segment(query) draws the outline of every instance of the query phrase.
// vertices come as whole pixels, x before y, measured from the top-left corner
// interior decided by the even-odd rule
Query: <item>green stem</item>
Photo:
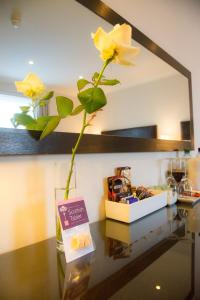
[[[70,168],[67,180],[64,198],[64,200],[67,200],[69,196],[70,189],[70,185],[71,179],[73,173],[74,163],[76,152],[80,143],[81,140],[84,133],[85,128],[88,126],[86,119],[87,113],[85,110],[84,112],[81,131],[79,135],[75,145],[73,149],[72,150],[72,154],[70,164]],[[105,62],[99,75],[96,82],[95,81],[94,87],[98,87],[100,81],[103,75],[104,71],[107,66],[111,61],[112,61],[113,57]],[[61,228],[60,220],[61,219],[57,218],[56,234],[57,240],[62,241]]]
[[[82,126],[81,131],[79,135],[76,143],[74,148],[72,150],[72,155],[70,165],[69,175],[68,175],[66,187],[65,194],[65,200],[67,200],[69,195],[70,185],[71,178],[73,171],[75,156],[77,150],[80,143],[82,137],[84,133],[84,131],[87,125],[86,121],[86,117],[87,113],[85,110],[84,112]]]
[[[95,84],[94,87],[98,87],[98,85],[103,75],[104,71],[107,66],[112,60],[113,59],[110,59],[106,60],[100,73],[99,74],[99,75]]]
[[[76,143],[73,149],[72,150],[72,155],[70,165],[69,176],[68,174],[67,182],[66,186],[64,199],[67,200],[69,196],[70,186],[71,179],[73,172],[74,163],[76,152],[80,143],[81,140],[84,133],[84,131],[88,124],[87,125],[86,117],[87,113],[88,112],[84,111],[83,121],[82,123],[82,127]],[[112,60],[113,58],[106,60],[103,66],[101,71],[100,72],[96,82],[95,81],[94,87],[98,87],[100,81],[103,75],[104,71],[107,66]]]
[[[37,119],[37,115],[36,110],[39,104],[35,101],[32,100],[32,107],[33,115],[34,119]]]
[[[56,215],[56,240],[60,242],[62,242],[62,238],[61,229],[60,219],[58,215]]]

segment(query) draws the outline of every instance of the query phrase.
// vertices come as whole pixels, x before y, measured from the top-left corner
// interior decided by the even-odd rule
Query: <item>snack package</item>
[[[131,167],[127,166],[123,167],[117,167],[116,170],[116,176],[118,176],[125,177],[128,181],[128,185],[131,186]]]
[[[126,196],[128,197],[121,198],[120,202],[119,200],[120,203],[131,204],[139,201],[140,200],[136,197],[132,196]]]
[[[107,178],[108,190],[108,199],[112,201],[113,199],[112,195],[113,193],[113,189],[112,188],[113,184],[113,180],[118,177],[116,176],[111,176]]]
[[[108,199],[112,201],[118,202],[120,203],[131,204],[140,200],[153,196],[154,193],[149,189],[145,188],[144,186],[140,186],[136,188],[135,186],[131,186],[131,168],[127,166],[123,167],[120,167],[116,168],[116,174],[115,176],[111,176],[107,178],[108,190]]]
[[[108,188],[108,199],[112,201],[116,201],[119,202],[122,197],[126,197],[131,195],[131,188],[129,184],[129,180],[126,178],[122,176],[112,176],[107,178]]]
[[[142,200],[149,197],[153,196],[153,193],[143,186],[139,186],[136,190],[136,196],[140,199],[138,200]]]

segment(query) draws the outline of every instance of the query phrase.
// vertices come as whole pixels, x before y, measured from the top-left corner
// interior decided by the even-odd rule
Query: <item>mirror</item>
[[[0,76],[0,102],[6,99],[5,95],[17,96],[14,85],[14,80],[22,80],[28,72],[33,72],[39,75],[49,90],[53,89],[58,94],[71,97],[75,102],[77,91],[76,82],[81,76],[89,80],[93,73],[101,69],[102,62],[91,38],[91,32],[95,32],[100,25],[106,31],[112,30],[112,25],[81,4],[74,0],[62,0],[56,1],[40,0],[36,1],[14,0],[3,0],[0,4],[0,19],[1,24],[0,31],[1,41]],[[88,128],[86,133],[94,134],[149,138],[155,138],[167,140],[191,140],[191,103],[188,77],[140,44],[133,39],[132,44],[140,48],[140,53],[135,59],[135,67],[127,67],[111,64],[106,71],[106,78],[117,78],[121,83],[117,86],[104,88],[108,101],[102,112],[98,112],[92,126]],[[79,132],[80,128],[81,116],[67,118],[58,126],[57,131],[64,132]],[[56,114],[55,102],[52,101],[49,106],[49,114]],[[26,101],[25,98],[19,101]],[[7,103],[12,100],[7,99]]]

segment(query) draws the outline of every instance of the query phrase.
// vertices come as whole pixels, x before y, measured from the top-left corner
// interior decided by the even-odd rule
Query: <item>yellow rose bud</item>
[[[30,98],[33,100],[37,99],[40,96],[44,93],[45,89],[45,87],[43,83],[38,76],[33,73],[29,73],[23,81],[16,81],[15,84],[17,91],[22,93],[25,96]]]
[[[132,30],[130,26],[126,24],[121,25],[118,24],[114,26],[113,30],[107,33],[100,27],[97,29],[96,33],[92,33],[92,37],[96,48],[100,51],[100,55],[101,59],[105,61],[109,59],[113,59],[113,62],[124,65],[133,65],[133,58],[139,53],[139,49],[140,48],[131,46],[132,32]]]

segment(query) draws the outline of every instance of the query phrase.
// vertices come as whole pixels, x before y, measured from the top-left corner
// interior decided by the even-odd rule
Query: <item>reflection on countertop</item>
[[[198,284],[200,273],[200,260],[198,256],[200,252],[200,203],[193,208],[180,205],[162,209],[130,225],[112,220],[107,220],[91,224],[91,231],[96,247],[96,251],[78,260],[66,265],[64,255],[56,252],[55,239],[50,239],[0,256],[0,278],[1,300],[24,299],[50,300],[63,299],[67,300],[72,299],[110,299],[114,300],[133,299],[139,300],[164,299],[180,300],[185,299],[200,299],[200,288]]]

